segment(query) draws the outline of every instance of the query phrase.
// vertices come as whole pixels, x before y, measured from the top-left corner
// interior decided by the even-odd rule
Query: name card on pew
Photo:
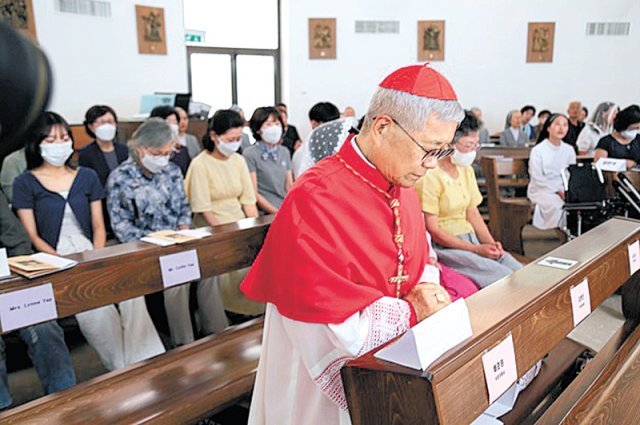
[[[483,368],[489,396],[489,404],[491,404],[510,388],[514,382],[518,379],[514,345],[512,335],[510,334],[503,341],[493,348],[485,353],[482,357]]]
[[[567,270],[571,268],[578,263],[578,261],[549,256],[537,262],[537,264],[544,266]]]
[[[51,320],[57,319],[58,315],[53,291],[51,282],[46,284],[24,289],[0,295],[0,323],[4,332]]]
[[[640,240],[637,240],[628,246],[628,253],[630,269],[630,274],[633,275],[640,267]]]
[[[4,278],[10,276],[11,274],[8,261],[6,248],[1,248],[0,251],[0,278]]]
[[[164,287],[166,288],[201,279],[201,275],[198,258],[197,251],[194,249],[186,251],[159,257],[162,278]]]
[[[447,351],[466,339],[472,336],[471,324],[467,307],[465,301],[461,298],[448,306],[428,317],[416,325],[396,341],[379,351],[373,356],[377,358],[415,369],[424,370],[443,354]]]
[[[622,159],[610,158],[601,158],[595,163],[596,167],[603,171],[616,172],[626,172],[626,160]]]
[[[570,293],[572,305],[573,321],[575,327],[585,318],[591,313],[591,308],[589,287],[587,277],[582,282],[570,288]]]

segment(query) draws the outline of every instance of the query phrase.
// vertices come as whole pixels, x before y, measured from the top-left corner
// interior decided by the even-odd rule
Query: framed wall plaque
[[[336,18],[309,18],[309,59],[336,59]]]
[[[443,61],[445,57],[445,20],[440,20],[438,21],[418,21],[418,62],[433,61]]]
[[[527,62],[552,62],[553,60],[554,39],[555,31],[555,22],[532,22],[528,24]]]
[[[166,37],[164,13],[164,8],[159,8],[135,5],[139,54],[150,54],[167,55]]]
[[[36,31],[32,0],[0,0],[0,19],[21,32],[28,37],[35,43],[37,43]]]

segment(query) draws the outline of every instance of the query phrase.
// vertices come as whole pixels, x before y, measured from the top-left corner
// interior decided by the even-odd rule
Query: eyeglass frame
[[[453,154],[455,149],[451,143],[449,143],[447,148],[430,149],[426,149],[417,141],[392,117],[390,117],[393,122],[408,136],[410,140],[414,143],[425,153],[421,159],[421,163],[432,157],[437,160],[441,160]]]

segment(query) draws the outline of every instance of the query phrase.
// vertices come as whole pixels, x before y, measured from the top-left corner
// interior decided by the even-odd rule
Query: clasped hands
[[[430,316],[450,304],[451,304],[451,299],[445,288],[437,284],[431,283],[420,283],[412,288],[403,298],[403,299],[411,304],[416,312],[417,320],[419,322]]]

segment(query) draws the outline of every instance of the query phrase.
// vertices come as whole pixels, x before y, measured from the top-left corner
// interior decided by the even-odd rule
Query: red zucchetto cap
[[[389,75],[380,83],[380,87],[388,89],[396,90],[422,97],[441,100],[457,100],[457,97],[449,81],[442,75],[429,66],[428,63],[423,65],[414,65],[401,68],[393,72]]]

